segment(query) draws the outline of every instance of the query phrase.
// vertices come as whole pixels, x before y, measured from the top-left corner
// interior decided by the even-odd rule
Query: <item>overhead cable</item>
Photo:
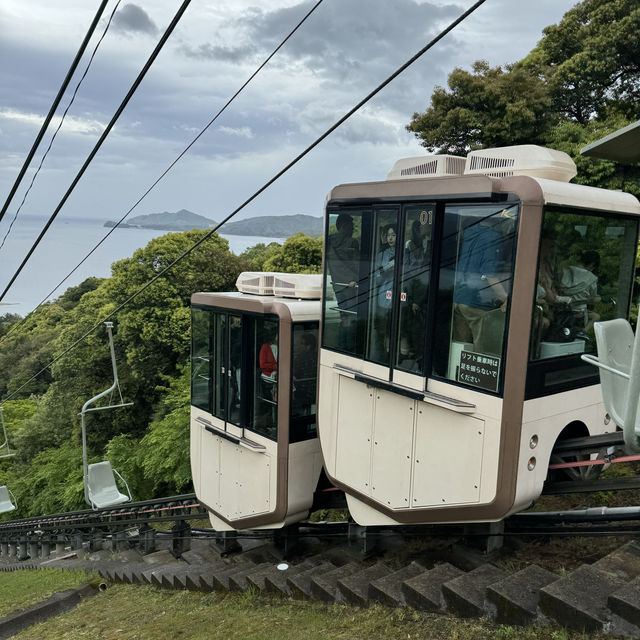
[[[62,126],[68,112],[74,101],[78,91],[88,72],[98,49],[110,27],[113,18],[122,0],[118,0],[110,16],[102,35],[98,41],[90,58],[84,72],[76,86],[69,103],[63,113],[59,124],[50,141],[48,146],[43,155],[19,206],[16,211],[12,221],[0,245],[0,251],[4,245],[21,210],[51,148],[56,137]],[[24,171],[19,176],[1,214],[4,212],[17,187],[19,182],[24,174]],[[25,163],[23,170],[27,168],[32,156],[32,154]],[[50,117],[43,125],[44,129],[49,123]],[[36,144],[31,151],[35,151]],[[109,0],[104,0],[104,5]],[[2,219],[2,215],[0,215],[0,220]],[[41,130],[42,134],[45,131]]]
[[[180,153],[133,205],[103,237],[61,281],[50,291],[36,307],[34,311],[47,301],[68,279],[105,241],[116,229],[138,206],[157,185],[172,169],[236,98],[269,62],[284,45],[304,23],[324,0],[318,0],[315,4],[289,33],[269,55],[206,125]]]
[[[124,110],[173,31],[192,0],[183,0],[182,4],[157,44],[149,58],[99,139],[87,158],[62,199],[52,214],[15,273],[0,296],[0,301],[2,300],[24,267],[73,191]]]
[[[78,65],[102,14],[109,0],[102,0],[100,5],[74,59],[45,119],[37,136],[12,188],[0,212],[0,221],[2,220],[11,201],[16,192],[41,141],[56,110]]]
[[[118,312],[168,272],[210,237],[222,226],[250,203],[294,166],[312,150],[397,77],[483,4],[487,0],[477,0],[472,6],[451,23],[426,45],[389,76],[298,155],[239,206],[220,222],[128,298],[86,332],[66,349],[0,403],[2,404],[13,397],[23,388],[47,369],[71,351],[88,336],[101,326],[104,322],[115,316]]]

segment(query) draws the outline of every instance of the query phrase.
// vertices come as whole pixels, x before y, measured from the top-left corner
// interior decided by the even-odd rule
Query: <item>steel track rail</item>
[[[0,523],[0,536],[17,532],[38,531],[47,532],[74,529],[99,528],[112,527],[116,529],[126,526],[145,523],[208,518],[208,514],[196,499],[195,494],[184,494],[159,499],[142,501],[102,509],[95,511],[90,509],[28,518]]]

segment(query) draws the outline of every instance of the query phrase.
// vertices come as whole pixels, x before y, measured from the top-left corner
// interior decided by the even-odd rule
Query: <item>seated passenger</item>
[[[502,235],[495,230],[490,220],[485,219],[470,225],[464,231],[457,265],[454,295],[454,317],[453,340],[460,342],[473,343],[475,351],[492,354],[500,352],[508,299],[508,293],[503,284],[500,274],[502,269],[503,245]]]
[[[277,359],[278,355],[277,332],[276,328],[265,324],[265,337],[266,341],[262,345],[259,352],[259,365],[263,382],[267,383],[265,387],[265,397],[277,402]]]
[[[598,269],[600,259],[597,251],[584,251],[581,255],[580,264],[564,267],[562,271],[558,287],[561,294],[569,299],[567,302],[573,311],[580,328],[587,332],[592,328],[594,322],[599,320],[599,315],[593,311],[588,310],[588,306],[600,301],[598,293],[598,278],[594,272]]]

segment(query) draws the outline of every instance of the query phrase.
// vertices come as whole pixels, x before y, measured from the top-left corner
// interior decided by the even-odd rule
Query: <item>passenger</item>
[[[500,275],[503,267],[503,236],[494,229],[491,221],[486,218],[469,226],[463,232],[461,247],[456,270],[456,280],[454,292],[454,319],[453,340],[460,342],[473,343],[475,351],[492,354],[499,354],[501,349],[508,295]],[[486,315],[492,311],[491,317]]]
[[[420,220],[413,220],[411,228],[411,237],[405,246],[405,267],[419,266],[423,264],[425,256],[427,252],[429,239],[428,233],[430,226],[426,224],[421,224]]]
[[[595,274],[599,267],[600,257],[596,250],[582,251],[580,262],[576,265],[568,266],[562,270],[558,287],[561,294],[569,299],[567,302],[570,306],[576,319],[578,326],[586,332],[590,331],[594,322],[598,321],[600,316],[594,310],[589,310],[588,305],[598,303],[601,299],[598,293],[598,278]]]
[[[428,291],[430,259],[428,249],[430,225],[421,224],[420,220],[414,220],[411,227],[411,239],[405,244],[402,285],[405,298],[401,298],[401,309],[399,353],[399,365],[402,369],[409,366],[412,371],[420,371],[426,324],[426,317],[425,313]],[[412,354],[412,358],[407,358],[408,354]]]
[[[346,213],[342,213],[337,216],[336,225],[337,233],[333,234],[328,238],[327,249],[328,268],[337,302],[337,306],[340,313],[340,326],[338,332],[338,348],[351,352],[355,351],[355,327],[354,316],[356,312],[358,291],[359,271],[359,255],[360,249],[358,240],[353,237],[354,226],[352,217]]]
[[[269,399],[277,400],[277,359],[278,355],[277,330],[275,326],[265,324],[265,341],[262,345],[259,352],[259,364],[262,380],[268,384],[265,389]]]
[[[374,271],[376,292],[376,315],[374,321],[374,330],[372,354],[373,358],[379,361],[384,360],[387,356],[389,349],[390,310],[392,305],[392,296],[395,262],[397,233],[395,224],[389,224],[384,234],[385,244],[376,257]]]

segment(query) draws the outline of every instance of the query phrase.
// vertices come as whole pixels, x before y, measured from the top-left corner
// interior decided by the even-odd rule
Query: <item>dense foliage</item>
[[[11,313],[0,317],[0,400],[12,396],[3,406],[12,448],[17,449],[17,457],[0,460],[0,485],[7,484],[17,496],[21,515],[58,512],[83,506],[80,410],[85,401],[111,385],[112,373],[106,330],[101,326],[67,352],[81,337],[202,236],[202,231],[194,230],[157,237],[131,257],[114,263],[110,279],[90,278],[23,319]],[[188,257],[123,308],[115,316],[114,338],[121,387],[126,401],[134,401],[134,407],[88,414],[87,429],[90,462],[108,458],[127,480],[136,500],[190,490],[189,439],[189,403],[190,295],[197,291],[233,290],[237,275],[243,270],[268,268],[283,271],[318,271],[321,263],[321,240],[298,234],[282,244],[258,245],[238,257],[229,251],[228,242],[215,234]],[[46,365],[63,354],[50,368]]]
[[[541,40],[528,56],[515,64],[493,68],[483,61],[476,62],[471,71],[456,68],[448,77],[448,88],[438,87],[432,95],[430,104],[424,113],[415,113],[408,127],[429,151],[466,155],[469,150],[526,143],[537,144],[565,151],[574,159],[578,168],[577,182],[640,194],[640,166],[618,166],[614,163],[580,156],[580,148],[640,118],[640,6],[636,0],[583,0],[565,14],[559,24],[547,27]]]

